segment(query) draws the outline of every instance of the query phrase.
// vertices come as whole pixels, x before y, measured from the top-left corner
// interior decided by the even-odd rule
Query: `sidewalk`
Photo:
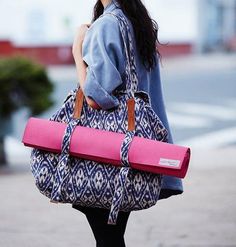
[[[236,216],[235,212],[236,206],[236,147],[231,147],[219,150],[192,150],[192,158],[188,175],[184,180],[184,194],[160,201],[153,207],[147,210],[136,212],[132,212],[128,223],[126,237],[127,247],[203,247],[231,247],[236,246]],[[1,197],[0,210],[0,247],[55,247],[94,247],[95,243],[85,218],[82,213],[72,208],[70,204],[51,204],[47,198],[40,194],[34,184],[34,180],[29,168],[16,164],[0,171],[0,193]]]

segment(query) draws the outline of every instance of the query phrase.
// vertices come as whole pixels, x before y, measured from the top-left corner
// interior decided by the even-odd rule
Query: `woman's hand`
[[[82,46],[84,39],[85,36],[88,29],[90,25],[91,24],[82,24],[77,30],[74,40],[72,50],[72,52],[75,59],[78,56],[76,55],[81,55],[82,53]]]

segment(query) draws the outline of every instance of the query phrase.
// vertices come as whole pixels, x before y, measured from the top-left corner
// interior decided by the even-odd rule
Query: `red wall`
[[[72,53],[72,47],[68,45],[62,45],[32,46],[14,46],[10,41],[6,40],[0,40],[0,56],[9,56],[15,54],[21,54],[31,58],[45,65],[65,65],[74,64]],[[192,46],[190,43],[182,44],[176,44],[172,43],[167,45],[159,47],[160,51],[163,57],[177,56],[179,55],[188,54],[192,52]]]
[[[191,43],[182,43],[178,44],[172,43],[161,47],[160,45],[159,49],[163,57],[168,57],[182,55],[189,54],[193,52],[193,47]]]
[[[31,58],[45,65],[58,65],[69,64],[73,64],[74,62],[71,51],[73,51],[72,50],[71,46],[67,45],[58,46],[54,45],[40,46],[15,46],[9,41],[0,41],[0,56],[9,56],[15,54],[21,54]]]

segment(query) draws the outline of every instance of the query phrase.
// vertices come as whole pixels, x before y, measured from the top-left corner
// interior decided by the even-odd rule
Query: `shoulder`
[[[101,33],[99,32],[103,31],[107,33],[114,30],[118,30],[119,28],[119,24],[117,19],[113,16],[109,14],[105,14],[99,18],[93,23],[92,24],[89,29],[90,32],[96,32]]]
[[[89,43],[100,42],[107,44],[113,44],[120,45],[122,42],[122,35],[120,29],[118,20],[112,15],[106,14],[99,18],[94,22],[92,24],[89,28],[87,32],[84,40],[85,44]]]

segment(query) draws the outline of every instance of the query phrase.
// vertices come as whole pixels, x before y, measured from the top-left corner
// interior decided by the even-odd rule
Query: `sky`
[[[17,43],[71,43],[77,27],[81,24],[90,22],[92,15],[92,11],[96,0],[65,0],[67,1],[58,0],[0,0],[0,39],[9,39]],[[177,42],[194,41],[197,35],[197,0],[143,0],[143,1],[151,15],[152,18],[156,20],[159,26],[159,37],[162,42],[171,41]]]

